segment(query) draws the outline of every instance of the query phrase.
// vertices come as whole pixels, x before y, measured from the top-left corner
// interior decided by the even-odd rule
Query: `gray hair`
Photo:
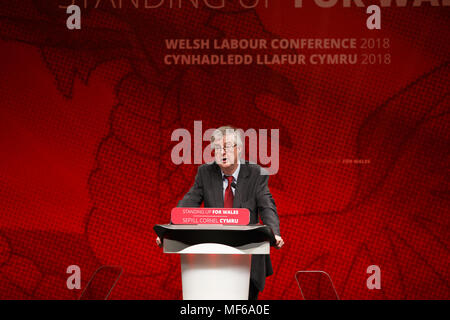
[[[212,133],[211,138],[211,147],[212,145],[216,139],[220,139],[225,136],[234,135],[235,142],[238,146],[242,146],[243,144],[242,140],[241,133],[242,130],[229,125],[225,126],[223,126],[217,129]]]

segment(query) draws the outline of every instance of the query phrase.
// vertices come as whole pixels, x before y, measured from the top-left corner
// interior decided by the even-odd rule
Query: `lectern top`
[[[154,230],[162,241],[165,238],[182,242],[186,244],[193,245],[201,243],[217,243],[232,246],[240,246],[251,243],[257,243],[266,241],[270,242],[271,246],[275,245],[275,238],[272,229],[268,226],[259,224],[242,226],[218,225],[180,225],[166,224],[164,225],[155,225]]]
[[[262,227],[266,227],[268,226],[258,224],[252,225],[244,225],[246,226],[238,225],[240,226],[234,225],[209,224],[193,225],[181,225],[169,224],[166,224],[162,225],[157,225],[168,229],[175,230],[238,230],[242,231],[253,230],[258,229]]]

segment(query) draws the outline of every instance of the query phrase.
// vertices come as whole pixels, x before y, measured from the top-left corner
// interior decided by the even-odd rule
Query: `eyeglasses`
[[[227,152],[231,151],[237,144],[231,144],[229,145],[225,145],[224,147],[220,146],[217,145],[213,146],[214,151],[218,152],[222,152],[224,150]]]

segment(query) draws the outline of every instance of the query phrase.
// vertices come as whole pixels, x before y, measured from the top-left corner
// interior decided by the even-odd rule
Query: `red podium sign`
[[[184,208],[178,207],[171,210],[171,222],[174,224],[213,224],[236,225],[248,225],[250,220],[249,216],[250,214],[248,209],[244,208]]]

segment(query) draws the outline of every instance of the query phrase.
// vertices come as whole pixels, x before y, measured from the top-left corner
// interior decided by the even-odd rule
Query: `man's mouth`
[[[225,156],[222,160],[223,163],[227,162],[227,158]]]

